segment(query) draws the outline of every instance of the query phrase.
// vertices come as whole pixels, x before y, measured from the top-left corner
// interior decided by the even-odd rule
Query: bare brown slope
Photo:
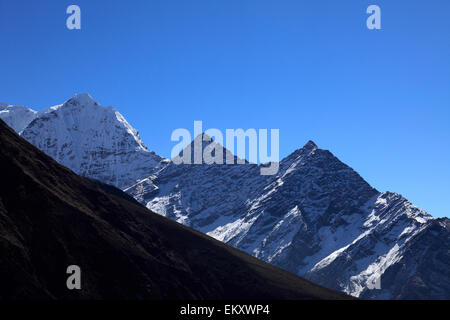
[[[50,158],[20,137],[0,120],[0,166],[1,170],[0,193],[0,299],[166,299],[336,299],[348,297],[316,285],[265,263],[202,234],[157,215],[123,197],[114,195],[100,185],[77,175]],[[66,287],[66,267],[72,264],[80,265],[82,272],[82,290],[69,291]]]

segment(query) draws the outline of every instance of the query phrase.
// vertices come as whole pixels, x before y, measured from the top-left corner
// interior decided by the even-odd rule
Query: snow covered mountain
[[[12,106],[5,103],[0,103],[0,119],[4,120],[9,126],[19,133],[23,131],[28,124],[37,117],[38,112],[23,106]]]
[[[137,133],[118,111],[111,107],[102,107],[87,94],[78,94],[61,105],[55,106],[39,112],[23,107],[11,107],[3,105],[0,117],[27,140],[56,160],[80,175],[89,177],[122,188],[132,185],[141,178],[149,175],[157,168],[167,161],[147,149]]]
[[[268,262],[330,288],[343,291],[358,297],[378,299],[427,298],[450,299],[450,266],[449,219],[443,219],[439,222],[398,194],[389,192],[381,193],[374,189],[353,170],[341,162],[328,151],[320,149],[311,141],[281,161],[279,173],[274,176],[260,176],[258,164],[234,165],[176,165],[171,163],[144,180],[125,190],[153,211],[205,233]],[[418,244],[421,238],[431,238],[430,242]],[[434,269],[434,275],[430,276],[425,270],[430,270],[430,263]]]
[[[355,171],[337,159],[331,152],[321,149],[311,141],[281,161],[278,174],[271,176],[261,176],[259,165],[248,163],[239,165],[175,164],[148,151],[136,132],[116,110],[99,106],[89,95],[76,95],[65,103],[37,113],[4,105],[0,106],[0,116],[26,139],[61,163],[78,173],[122,188],[150,209],[166,217],[191,227],[275,265],[325,286],[363,298],[380,299],[450,299],[450,220],[434,218],[409,202],[397,193],[376,191]],[[201,143],[204,149],[209,143]]]

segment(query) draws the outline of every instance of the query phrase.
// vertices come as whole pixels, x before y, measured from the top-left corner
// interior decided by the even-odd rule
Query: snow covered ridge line
[[[269,148],[268,141],[268,129],[262,129],[257,130],[252,128],[246,130],[240,129],[226,129],[226,148],[224,152],[223,144],[223,133],[218,129],[209,129],[203,132],[203,125],[202,121],[194,121],[194,137],[193,149],[191,146],[192,138],[189,130],[182,128],[174,130],[171,136],[171,141],[181,141],[174,146],[171,153],[172,161],[175,165],[184,164],[217,164],[221,165],[225,163],[228,165],[233,164],[248,164],[245,159],[246,151],[246,138],[248,138],[249,161],[257,164],[259,155],[259,161],[264,164],[260,169],[260,175],[274,175],[278,173],[279,169],[279,129],[270,129],[271,143],[271,153],[269,157],[268,152]],[[237,158],[233,154],[235,148],[235,137],[237,140]],[[205,146],[203,142],[210,142]]]

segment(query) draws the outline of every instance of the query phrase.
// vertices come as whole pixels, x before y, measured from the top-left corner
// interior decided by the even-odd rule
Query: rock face
[[[137,131],[130,125],[118,111],[111,107],[102,107],[87,94],[81,94],[75,96],[63,104],[50,108],[38,113],[34,111],[10,112],[9,117],[0,117],[27,140],[53,158],[80,175],[97,179],[103,182],[120,188],[124,188],[133,184],[140,178],[148,176],[166,160],[149,151],[140,138]],[[22,129],[21,127],[28,121],[22,120],[22,114],[29,115],[32,120]]]
[[[398,256],[402,258],[398,262],[387,268],[383,276],[382,286],[386,296],[389,296],[395,299],[450,299],[450,270],[449,266],[450,256],[450,220],[445,218],[431,220],[414,233],[412,237],[399,248]],[[370,299],[375,297],[371,291],[366,291],[361,297]]]
[[[238,248],[256,257],[330,288],[363,298],[380,299],[426,298],[450,299],[450,260],[448,219],[436,219],[413,205],[400,195],[392,192],[380,192],[371,187],[359,174],[336,158],[330,151],[320,149],[312,140],[281,161],[277,175],[261,176],[259,165],[248,163],[238,165],[176,164],[148,152],[136,132],[114,109],[99,107],[88,95],[76,96],[64,104],[43,112],[23,130],[22,136],[77,173],[120,187],[154,212],[191,227]],[[203,149],[210,143],[201,143]],[[230,152],[224,149],[223,156]]]

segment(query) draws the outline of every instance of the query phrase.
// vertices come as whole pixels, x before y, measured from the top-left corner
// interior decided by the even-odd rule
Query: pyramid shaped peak
[[[309,149],[313,150],[318,149],[318,146],[311,140],[310,140],[304,145],[303,149]]]
[[[225,150],[227,149],[224,147],[222,142],[216,140],[205,132],[201,133],[194,137],[194,138],[189,144],[186,148],[192,148],[190,149],[197,148],[201,148],[201,150],[204,150],[208,145],[212,144],[212,143]]]
[[[202,132],[202,133],[197,135],[197,136],[194,137],[194,140],[198,139],[202,139],[204,141],[210,141],[215,140],[212,137],[207,134],[205,133],[207,132]]]
[[[198,153],[197,159],[203,158],[200,160],[203,161],[204,152],[206,148],[213,148],[206,151],[210,152],[207,154],[209,157],[210,154],[215,155],[216,150],[222,149],[223,161],[224,165],[227,161],[227,157],[233,159],[233,163],[237,163],[238,161],[244,163],[248,163],[247,159],[240,159],[236,156],[229,150],[225,147],[223,141],[217,140],[214,135],[210,136],[204,131],[194,137],[188,145],[181,150],[179,154],[173,159],[176,162],[180,163],[179,161],[183,156],[186,152],[191,155],[189,156],[191,163],[196,163],[194,154]],[[186,162],[186,159],[182,160]]]
[[[72,98],[67,101],[69,104],[82,105],[98,105],[98,103],[94,100],[90,94],[86,93],[82,93],[80,94],[75,94]]]

